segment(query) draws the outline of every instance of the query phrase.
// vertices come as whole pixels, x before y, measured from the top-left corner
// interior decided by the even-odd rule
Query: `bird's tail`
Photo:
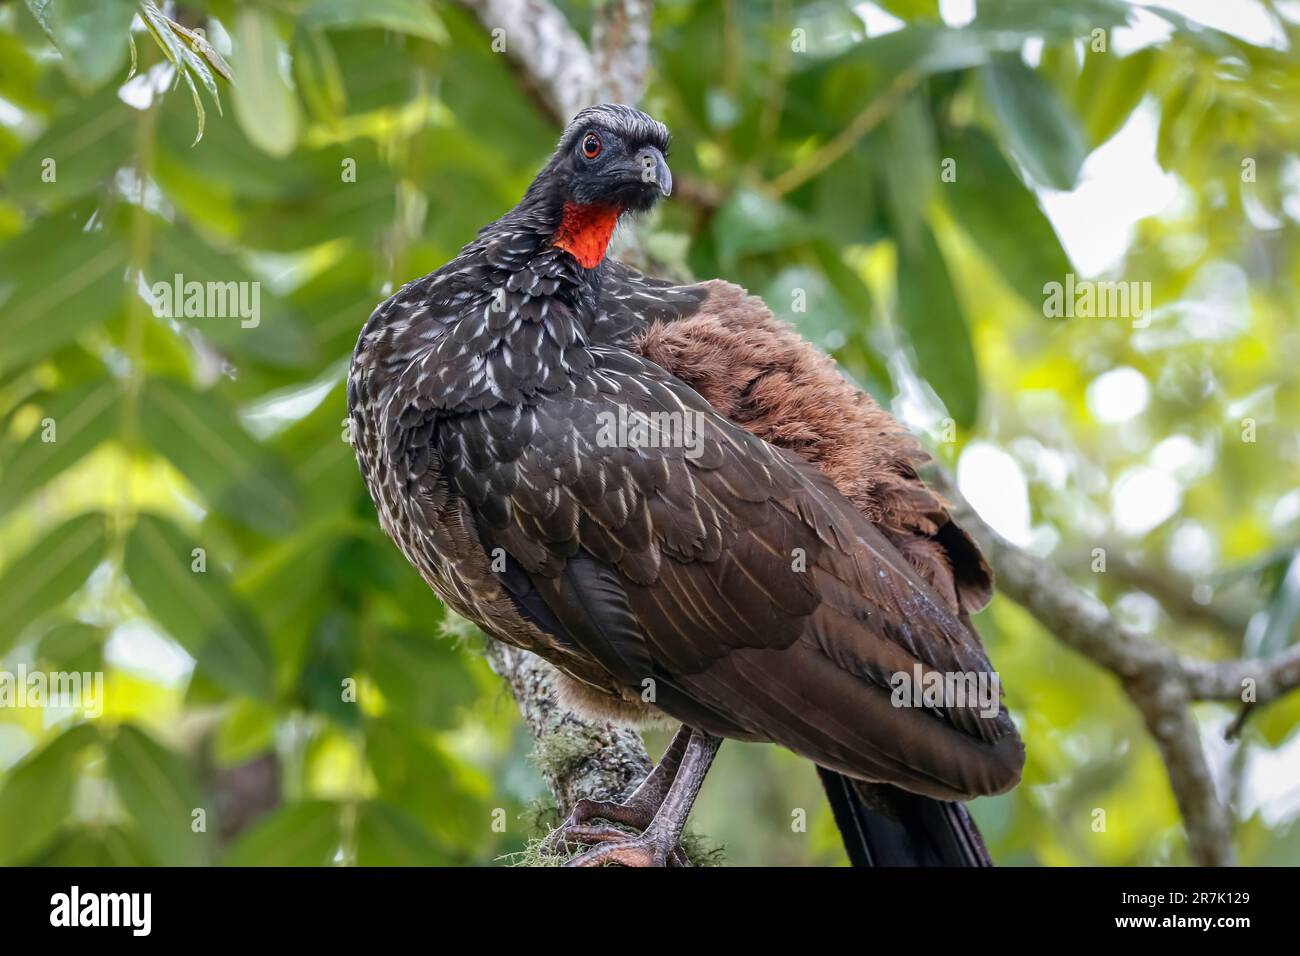
[[[888,785],[866,783],[818,766],[818,770],[852,866],[994,866],[979,832],[963,805],[914,794]]]

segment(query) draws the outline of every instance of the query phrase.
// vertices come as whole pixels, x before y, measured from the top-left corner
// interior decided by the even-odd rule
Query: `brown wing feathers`
[[[990,577],[978,553],[914,474],[921,453],[871,401],[843,381],[830,363],[738,290],[721,282],[683,288],[643,282],[627,269],[613,270],[596,305],[519,295],[504,320],[480,304],[499,266],[472,250],[426,280],[409,285],[378,309],[360,337],[348,386],[355,448],[385,528],[445,601],[500,638],[535,650],[585,687],[585,699],[625,718],[638,710],[647,679],[657,688],[655,705],[672,716],[723,736],[778,741],[824,766],[948,799],[1004,790],[1015,783],[1023,757],[1008,717],[981,718],[970,708],[895,708],[890,702],[892,674],[990,670],[976,636],[958,617],[986,600]],[[598,441],[602,417],[621,410],[696,416],[698,444],[645,447]],[[542,254],[527,261],[565,279],[566,262]],[[509,573],[487,562],[499,549],[509,558]]]
[[[650,323],[636,341],[637,350],[691,386],[725,417],[766,441],[794,452],[818,467],[864,515],[881,529],[955,610],[979,611],[991,597],[991,572],[968,535],[950,521],[943,500],[920,480],[915,469],[930,458],[911,436],[867,395],[844,379],[830,359],[773,316],[764,303],[730,283],[715,280],[700,285],[710,293],[699,310],[685,319]]]
[[[537,432],[512,461],[487,464],[444,453],[453,485],[465,480],[474,497],[509,501],[484,533],[519,561],[567,633],[625,684],[662,683],[667,696],[655,701],[662,709],[715,733],[778,741],[823,765],[947,798],[999,791],[1014,782],[1018,743],[1006,715],[992,721],[958,709],[942,714],[890,705],[890,675],[899,671],[987,671],[989,666],[974,636],[876,529],[810,465],[733,427],[685,386],[650,363],[615,349],[597,353],[596,394],[548,403],[537,412]],[[598,417],[622,404],[647,415],[665,410],[700,415],[705,434],[698,459],[681,447],[645,448],[600,445]],[[491,412],[462,421],[457,444],[495,448],[473,429],[490,430]],[[607,573],[592,576],[588,559]]]

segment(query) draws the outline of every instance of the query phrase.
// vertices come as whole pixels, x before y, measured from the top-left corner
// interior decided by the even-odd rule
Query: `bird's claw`
[[[665,846],[665,841],[652,836],[653,810],[642,806],[584,799],[577,802],[567,820],[548,836],[543,846],[544,853],[559,854],[581,847],[592,847],[565,865],[572,866],[599,866],[608,863],[642,867],[691,865],[680,845]],[[632,833],[611,824],[620,824],[643,832]],[[596,820],[610,821],[604,824],[591,824]]]
[[[614,864],[629,867],[691,866],[680,846],[649,832],[633,835],[613,827],[594,827],[591,836],[597,845],[565,863],[565,867],[597,867]]]

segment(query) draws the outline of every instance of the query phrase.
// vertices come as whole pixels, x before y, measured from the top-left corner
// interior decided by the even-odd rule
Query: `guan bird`
[[[991,865],[987,849],[961,801],[1006,791],[1019,781],[1025,750],[995,688],[992,708],[960,689],[998,681],[969,618],[991,596],[991,569],[916,471],[927,456],[892,418],[759,300],[723,280],[683,285],[648,277],[605,255],[619,217],[645,212],[672,190],[666,126],[630,106],[603,104],[580,111],[516,207],[485,227],[446,265],[406,284],[375,309],[359,335],[347,382],[353,447],[383,528],[442,601],[493,637],[536,653],[558,669],[562,702],[582,714],[638,726],[670,718],[682,726],[649,777],[621,802],[581,801],[551,842],[581,852],[571,864],[671,865],[686,862],[678,843],[687,816],[722,738],[775,742],[815,763],[854,865]],[[899,692],[912,679],[944,693]]]

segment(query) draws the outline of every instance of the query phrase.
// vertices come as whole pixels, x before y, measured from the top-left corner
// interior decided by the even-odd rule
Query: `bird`
[[[607,255],[615,227],[672,195],[667,126],[630,105],[600,104],[578,112],[517,204],[485,227],[447,264],[402,286],[375,309],[360,331],[347,380],[348,431],[381,527],[444,604],[499,640],[529,650],[555,666],[561,703],[578,714],[631,726],[680,725],[660,760],[633,792],[619,799],[579,802],[547,844],[573,854],[569,866],[669,866],[689,864],[679,844],[685,822],[722,739],[775,743],[815,763],[852,865],[987,866],[993,861],[963,801],[1006,792],[1019,782],[1026,752],[971,618],[992,596],[992,574],[973,539],[952,520],[945,502],[918,477],[928,455],[901,425],[759,299],[723,279],[684,283],[648,276]]]

